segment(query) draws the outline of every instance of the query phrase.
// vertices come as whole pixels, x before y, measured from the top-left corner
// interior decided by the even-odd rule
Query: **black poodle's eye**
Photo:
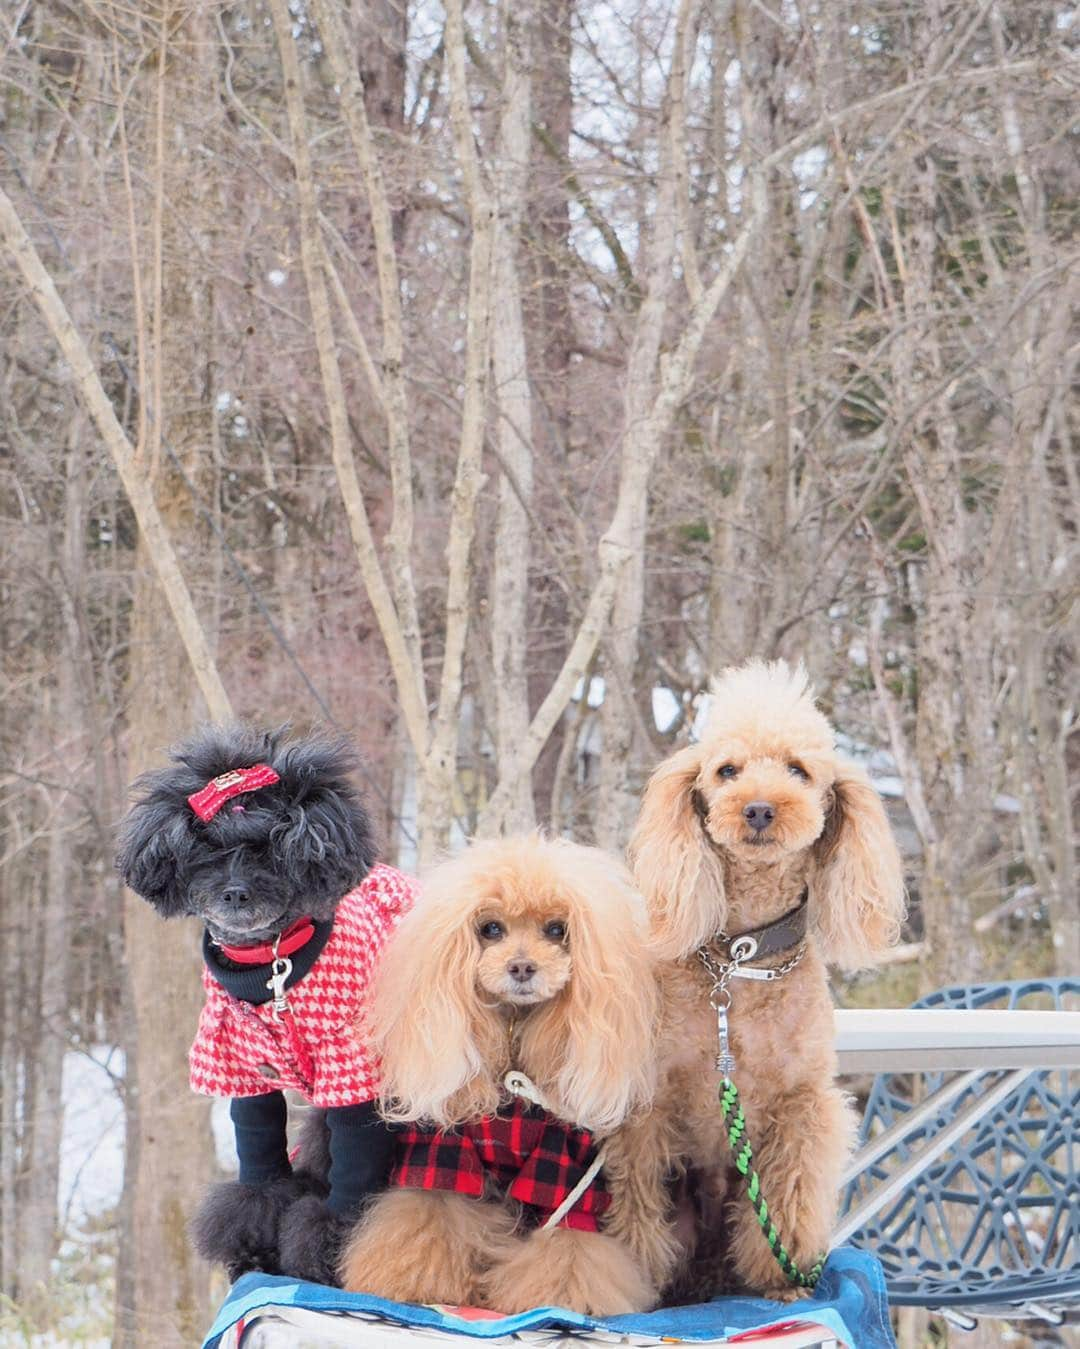
[[[808,782],[810,778],[806,770],[798,762],[793,762],[788,765],[788,771],[791,775]]]
[[[561,941],[565,939],[566,935],[566,924],[561,921],[551,921],[544,925],[542,930],[545,937],[553,941]]]
[[[492,942],[500,940],[505,934],[505,929],[500,922],[493,920],[488,920],[481,924],[478,929],[478,934],[483,940]]]
[[[737,777],[739,770],[734,764],[728,763],[721,766],[717,771],[717,776],[723,779],[732,779]]]

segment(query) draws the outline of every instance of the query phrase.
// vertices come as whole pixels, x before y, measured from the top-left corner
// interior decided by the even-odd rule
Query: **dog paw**
[[[484,1305],[508,1314],[543,1306],[556,1306],[593,1316],[610,1316],[651,1310],[658,1297],[645,1272],[626,1246],[606,1234],[559,1228],[539,1231],[502,1249],[487,1276]]]
[[[784,1303],[793,1303],[813,1296],[812,1290],[808,1288],[789,1284],[782,1287],[767,1290],[763,1295],[773,1301]]]
[[[338,1270],[344,1248],[355,1226],[355,1218],[349,1219],[332,1212],[318,1196],[308,1195],[290,1206],[283,1215],[278,1230],[278,1239],[281,1273],[301,1280],[333,1286],[340,1286]]]
[[[197,1251],[205,1260],[223,1265],[232,1281],[250,1271],[279,1274],[278,1230],[282,1217],[289,1207],[311,1192],[312,1182],[304,1177],[289,1176],[260,1184],[226,1182],[210,1187],[189,1224],[190,1236]]]

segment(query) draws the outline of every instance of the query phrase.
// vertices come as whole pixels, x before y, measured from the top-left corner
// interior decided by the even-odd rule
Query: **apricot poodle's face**
[[[571,975],[571,956],[568,943],[568,915],[563,907],[531,908],[517,912],[494,898],[480,908],[475,921],[475,937],[480,950],[476,978],[482,991],[501,1002],[517,1007],[529,1007],[551,1000],[566,987]]]
[[[695,789],[708,831],[717,845],[741,861],[769,864],[808,848],[822,835],[835,772],[832,754],[776,736],[748,737],[724,736],[707,743]]]
[[[903,911],[902,865],[881,800],[863,769],[836,755],[831,723],[815,704],[804,667],[753,661],[725,671],[713,684],[711,706],[701,740],[675,752],[657,768],[649,782],[631,844],[636,879],[649,905],[656,950],[670,958],[685,958],[725,924],[732,897],[746,895],[747,870],[762,882],[793,869],[803,875],[811,902],[811,920],[830,961],[850,970],[870,965],[898,933]]]
[[[480,841],[426,873],[416,905],[403,920],[382,958],[371,1010],[372,1044],[382,1062],[383,1110],[391,1120],[429,1119],[443,1127],[497,1111],[512,1048],[516,1067],[530,1076],[559,1107],[564,1119],[613,1128],[653,1090],[651,1047],[657,1008],[652,952],[646,940],[644,905],[621,864],[599,850],[533,833]],[[514,1027],[514,1044],[508,1036],[508,1019]]]

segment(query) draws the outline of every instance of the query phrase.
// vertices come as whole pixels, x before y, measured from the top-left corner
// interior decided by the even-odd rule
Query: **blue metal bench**
[[[982,1061],[953,1077],[943,1071],[882,1073],[875,1080],[865,1109],[860,1152],[849,1171],[836,1238],[871,1250],[882,1263],[892,1306],[915,1305],[941,1311],[953,1322],[973,1327],[976,1317],[1039,1318],[1059,1324],[1069,1304],[1080,1306],[1080,1074],[1064,1065],[1077,1063],[1076,1056],[1025,1059],[1014,1047],[999,1055],[990,1042]],[[948,988],[923,999],[913,1007],[940,1012],[987,1009],[1063,1011],[1080,1007],[1080,978],[1058,978]],[[1057,1063],[1063,1066],[1031,1071],[1025,1063]]]

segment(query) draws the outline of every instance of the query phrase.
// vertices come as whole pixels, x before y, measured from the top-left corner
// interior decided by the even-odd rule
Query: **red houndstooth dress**
[[[231,995],[206,967],[202,973],[206,999],[189,1057],[191,1088],[198,1093],[218,1097],[251,1097],[291,1088],[317,1107],[330,1108],[371,1102],[378,1094],[377,1068],[356,1029],[382,948],[417,896],[417,883],[387,865],[377,864],[360,885],[342,899],[336,911],[331,934],[307,974],[287,990],[289,1012],[279,1023],[270,1001],[253,1005]]]

